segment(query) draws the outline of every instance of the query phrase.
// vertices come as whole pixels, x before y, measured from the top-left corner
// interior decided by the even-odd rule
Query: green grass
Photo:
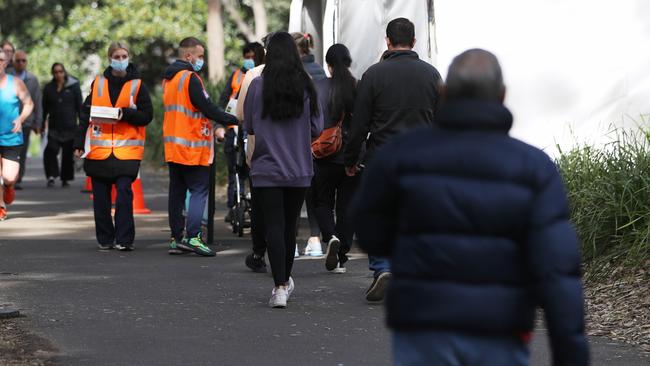
[[[561,151],[557,162],[566,184],[570,203],[572,220],[582,243],[583,257],[586,263],[594,272],[601,273],[618,265],[630,267],[640,267],[650,259],[650,145],[647,134],[640,129],[631,131],[616,129],[609,133],[612,141],[600,147],[586,144],[579,145],[568,151]]]

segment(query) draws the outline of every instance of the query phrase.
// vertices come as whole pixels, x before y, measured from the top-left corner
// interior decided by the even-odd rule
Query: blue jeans
[[[369,265],[369,269],[374,272],[374,277],[378,277],[381,273],[386,272],[390,272],[391,268],[390,266],[390,262],[389,258],[385,257],[376,256],[372,256],[368,255]]]
[[[208,191],[208,184],[210,168],[203,166],[189,166],[173,163],[169,163],[169,194],[168,209],[169,223],[173,237],[179,241],[182,239],[184,227],[188,238],[196,237],[199,233],[201,228],[201,222],[207,201]],[[187,221],[183,218],[182,213],[185,202],[186,194],[187,190],[191,193],[187,215]]]
[[[529,351],[527,345],[516,337],[496,336],[483,336],[471,335],[450,331],[427,331],[405,332],[395,331],[393,335],[394,366],[415,366],[426,365],[449,366],[527,366],[529,362]]]

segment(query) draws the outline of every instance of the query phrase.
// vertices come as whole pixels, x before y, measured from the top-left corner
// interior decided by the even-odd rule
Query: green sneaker
[[[175,239],[176,238],[171,238],[168,251],[168,254],[173,255],[179,255],[189,253],[193,251],[189,249],[186,245],[183,245],[183,242],[187,243],[185,238],[182,240],[180,246]]]
[[[200,234],[197,237],[191,238],[187,244],[187,247],[192,248],[190,249],[196,253],[196,254],[204,256],[209,256],[211,257],[216,255],[216,253],[207,246],[202,240]]]

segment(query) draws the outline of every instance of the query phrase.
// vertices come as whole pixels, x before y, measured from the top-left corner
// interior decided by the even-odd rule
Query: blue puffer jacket
[[[370,254],[391,257],[393,277],[386,299],[388,323],[391,328],[402,331],[417,330],[446,330],[485,335],[513,335],[533,330],[536,307],[544,309],[556,365],[588,365],[588,353],[584,330],[584,316],[578,240],[569,220],[569,211],[563,183],[555,165],[542,151],[508,136],[513,117],[502,104],[469,100],[449,102],[438,112],[438,128],[424,128],[395,137],[382,148],[364,175],[361,188],[353,204],[360,246]]]

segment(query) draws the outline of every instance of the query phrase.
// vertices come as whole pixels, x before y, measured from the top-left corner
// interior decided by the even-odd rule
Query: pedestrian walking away
[[[26,52],[19,50],[14,53],[14,75],[22,80],[25,84],[29,92],[33,102],[34,108],[32,112],[24,122],[22,126],[23,138],[23,144],[21,150],[20,169],[16,189],[23,189],[20,185],[25,172],[27,153],[29,148],[31,132],[35,132],[39,136],[43,128],[43,121],[42,98],[41,88],[38,80],[36,76],[27,71],[28,59]]]
[[[346,176],[343,156],[343,152],[347,143],[354,105],[356,85],[357,81],[352,75],[349,70],[352,60],[349,50],[343,44],[335,44],[329,48],[326,54],[327,66],[332,77],[315,82],[320,102],[323,109],[324,129],[323,135],[329,130],[335,130],[341,141],[338,149],[331,151],[328,155],[315,159],[315,175],[313,181],[312,190],[314,194],[315,213],[322,232],[323,239],[327,246],[325,265],[326,269],[335,273],[346,273],[345,264],[348,259],[347,255],[352,244],[354,231],[348,216],[347,208],[357,185],[358,176]]]
[[[43,161],[47,183],[47,187],[54,187],[56,179],[60,177],[62,187],[69,187],[69,181],[74,180],[74,139],[81,111],[82,97],[79,81],[75,78],[68,75],[63,64],[55,63],[51,66],[52,80],[43,88],[43,113],[47,134],[47,143],[43,155]],[[61,169],[57,157],[61,150]]]
[[[358,87],[349,140],[344,154],[344,160],[347,175],[353,176],[360,173],[361,168],[371,162],[377,149],[396,135],[421,126],[433,125],[439,101],[439,86],[441,82],[440,74],[433,66],[419,59],[418,54],[412,50],[416,41],[413,23],[405,18],[398,18],[389,22],[386,29],[386,41],[388,52],[382,55],[382,61],[370,67],[363,75]],[[369,268],[373,273],[374,280],[366,292],[366,300],[370,302],[382,301],[391,275],[390,259],[369,254]]]
[[[173,255],[193,252],[202,256],[214,256],[215,252],[206,245],[201,235],[201,221],[207,200],[210,167],[214,157],[214,138],[223,140],[225,133],[223,125],[237,125],[237,118],[226,113],[211,101],[206,91],[202,80],[198,73],[203,66],[205,50],[201,42],[192,36],[180,41],[178,59],[165,70],[163,84],[163,99],[164,109],[163,136],[165,159],[169,168],[169,192],[168,211],[171,236],[168,253]],[[191,193],[186,222],[182,214],[187,190]]]
[[[320,136],[323,125],[322,112],[312,80],[303,68],[293,39],[289,33],[279,32],[271,36],[268,44],[265,67],[261,76],[252,81],[246,95],[244,118],[244,128],[249,135],[256,136],[250,171],[254,194],[259,205],[264,224],[264,232],[268,246],[268,254],[274,281],[269,306],[276,308],[285,308],[294,288],[294,281],[291,277],[296,243],[296,224],[306,189],[310,186],[313,175],[313,162],[311,154],[311,139]]]
[[[23,143],[22,124],[33,111],[34,105],[26,86],[21,79],[7,74],[5,70],[8,63],[8,58],[4,50],[0,50],[0,179],[0,221],[7,219],[7,205],[13,203],[15,196],[14,186],[18,178],[20,162],[20,153]]]
[[[265,257],[267,246],[263,217],[261,214],[261,207],[255,193],[255,191],[251,190],[251,227],[252,253],[246,256],[245,261],[245,265],[254,272],[259,273],[267,273],[267,268]],[[239,91],[238,102],[235,109],[237,118],[241,123],[244,119],[244,107],[249,86],[253,80],[261,75],[264,68],[265,57],[261,60],[261,64],[246,72]],[[247,147],[253,151],[255,144],[255,135],[247,135]],[[268,33],[262,40],[265,49],[268,48],[268,43],[273,33]],[[245,150],[245,160],[250,172],[250,159],[252,154]]]
[[[115,248],[121,251],[130,251],[134,249],[135,227],[133,212],[133,198],[132,183],[137,177],[144,152],[145,138],[145,126],[149,124],[153,117],[153,109],[149,92],[141,80],[136,66],[132,63],[129,48],[124,42],[113,42],[108,49],[108,60],[110,64],[92,83],[90,93],[83,104],[80,123],[74,143],[75,152],[78,157],[85,157],[84,170],[92,180],[93,202],[96,235],[100,250],[104,251]],[[111,190],[114,185],[116,192],[114,222],[111,213]],[[111,118],[105,117],[95,111],[101,108],[117,113]]]
[[[308,33],[293,32],[292,36],[298,48],[299,53],[303,66],[314,82],[325,79],[327,77],[322,66],[316,63],[312,50],[314,46],[313,37]],[[305,203],[310,234],[307,242],[304,248],[303,253],[308,256],[322,256],[323,254],[321,239],[321,231],[315,210],[314,193],[311,186],[307,189]],[[295,256],[299,256],[298,248],[296,246]]]
[[[386,296],[387,322],[393,332],[394,365],[505,365],[524,366],[529,364],[529,347],[538,307],[543,310],[554,365],[589,365],[589,358],[585,330],[583,293],[580,275],[580,253],[576,234],[569,220],[569,207],[562,179],[555,164],[544,152],[508,136],[514,117],[503,104],[505,93],[501,68],[493,53],[474,48],[461,54],[451,62],[443,92],[446,98],[436,118],[436,126],[421,127],[394,138],[379,149],[363,176],[359,192],[352,206],[360,246],[371,255],[391,257],[393,277]]]

